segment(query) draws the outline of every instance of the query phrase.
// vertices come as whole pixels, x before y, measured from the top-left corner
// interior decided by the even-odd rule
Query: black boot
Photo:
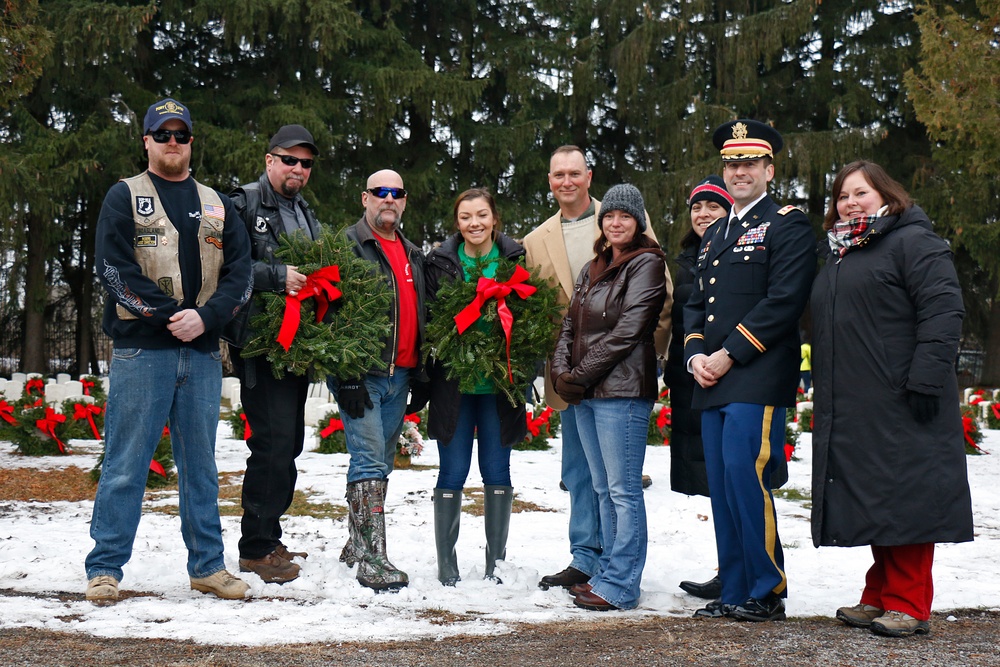
[[[352,537],[353,552],[358,564],[357,580],[363,585],[377,591],[402,588],[408,584],[408,576],[389,561],[386,552],[386,539],[384,513],[384,494],[386,487],[385,480],[375,479],[367,479],[348,484],[347,495],[351,520],[356,528]]]
[[[689,581],[682,581],[679,585],[684,591],[692,595],[704,599],[713,600],[720,599],[722,592],[722,582],[718,575],[711,580],[701,583]]]
[[[434,519],[439,581],[446,586],[455,586],[460,579],[455,548],[459,534],[462,502],[463,498],[462,490],[453,490],[434,488]]]
[[[485,578],[494,579],[499,583],[503,583],[494,576],[495,561],[505,559],[506,549],[513,498],[513,488],[509,486],[500,486],[486,485],[484,489],[485,495],[484,507],[485,519],[485,530],[487,543],[486,552],[486,573]]]

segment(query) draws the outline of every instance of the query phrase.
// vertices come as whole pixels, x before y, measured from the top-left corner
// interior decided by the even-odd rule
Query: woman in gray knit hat
[[[638,605],[641,578],[647,551],[647,529],[642,487],[642,473],[649,417],[658,392],[653,334],[666,297],[665,258],[657,243],[643,234],[647,224],[642,194],[633,185],[622,184],[610,188],[603,199],[600,214],[601,233],[594,247],[596,257],[583,268],[575,284],[574,295],[553,355],[550,375],[558,395],[574,406],[577,424],[599,502],[603,550],[596,573],[588,582],[571,587],[577,606],[591,610],[632,609]]]

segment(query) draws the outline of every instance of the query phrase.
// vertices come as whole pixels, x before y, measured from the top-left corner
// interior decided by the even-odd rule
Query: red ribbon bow
[[[527,427],[533,438],[534,437],[538,437],[541,432],[541,428],[544,424],[547,433],[549,430],[549,423],[550,417],[553,411],[551,407],[546,407],[539,415],[537,418],[533,418],[531,410],[526,413],[527,423]]]
[[[326,314],[330,301],[342,297],[342,292],[333,285],[333,281],[340,282],[339,266],[333,265],[318,270],[307,276],[305,286],[294,295],[286,295],[283,320],[276,340],[287,352],[293,341],[301,320],[301,301],[310,298],[315,298],[317,302],[316,322],[320,322]]]
[[[252,435],[252,431],[249,423],[245,413],[240,413],[241,420],[244,424],[244,429],[243,438],[246,442]]]
[[[672,411],[670,407],[666,406],[662,406],[657,419],[657,426],[661,431],[672,424]]]
[[[36,391],[40,394],[44,394],[44,383],[41,379],[37,378],[32,378],[27,381],[25,388],[25,393],[30,394]]]
[[[992,410],[995,417],[999,420],[1000,420],[1000,404],[996,403],[994,403],[990,406]]]
[[[984,400],[983,396],[977,394],[972,396],[969,401],[968,405],[973,406],[977,405]]]
[[[786,461],[786,463],[791,461],[794,453],[794,446],[787,442],[784,446],[784,450]]]
[[[972,436],[976,429],[973,418],[969,417],[963,417],[962,420],[965,441],[974,449],[981,452],[986,453],[975,441]]]
[[[404,416],[404,422],[409,422],[417,425],[422,421],[417,413],[411,413]]]
[[[84,395],[89,396],[90,394],[90,389],[95,386],[95,382],[84,378],[85,379],[81,379],[81,383],[83,388]]]
[[[65,446],[55,433],[55,428],[60,424],[66,422],[66,416],[58,413],[50,407],[47,407],[45,411],[45,417],[41,419],[36,420],[36,427],[44,434],[49,436],[55,440],[61,453],[66,453]]]
[[[496,298],[498,315],[505,335],[508,372],[510,382],[513,383],[512,371],[510,360],[510,345],[513,316],[506,304],[506,297],[513,291],[524,300],[537,291],[535,287],[524,283],[531,275],[523,266],[517,265],[513,274],[508,281],[501,283],[486,277],[480,277],[477,284],[476,295],[473,301],[454,317],[460,335],[481,316],[481,307],[491,298]]]
[[[17,421],[13,416],[14,406],[5,400],[0,400],[0,417],[12,425],[17,425]]]
[[[331,417],[327,427],[323,429],[320,433],[321,438],[326,438],[338,431],[344,430],[344,422],[338,418]]]
[[[87,419],[96,440],[101,440],[100,434],[93,419],[94,415],[98,415],[102,412],[99,406],[81,403],[75,403],[73,416],[74,420]]]

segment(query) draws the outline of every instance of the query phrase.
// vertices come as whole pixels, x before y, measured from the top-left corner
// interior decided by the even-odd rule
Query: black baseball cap
[[[302,125],[294,124],[283,126],[270,138],[269,151],[277,147],[284,148],[290,148],[296,146],[305,146],[311,151],[313,155],[318,155],[319,152],[316,146],[312,134]]]

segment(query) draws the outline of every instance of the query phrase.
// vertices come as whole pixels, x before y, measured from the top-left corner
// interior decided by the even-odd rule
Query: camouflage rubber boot
[[[353,514],[356,503],[359,509],[356,513],[356,525],[361,556],[358,561],[357,579],[362,585],[377,591],[398,589],[408,585],[408,576],[389,561],[386,552],[386,540],[384,512],[384,494],[387,487],[385,480],[369,479],[352,483],[349,487],[350,506]]]
[[[484,503],[485,529],[487,545],[486,550],[486,579],[495,579],[498,583],[502,583],[494,574],[495,565],[496,561],[505,559],[510,519],[512,510],[513,494],[513,488],[508,486],[485,485],[484,490]]]
[[[339,560],[345,563],[349,567],[353,567],[362,557],[362,547],[357,527],[357,518],[360,511],[360,493],[355,494],[356,498],[357,506],[352,501],[351,484],[348,484],[346,497],[348,502],[349,513],[347,519],[349,535],[340,555]]]
[[[455,586],[460,579],[455,547],[459,534],[460,523],[463,495],[461,490],[453,490],[434,488],[434,515],[435,537],[438,567],[438,579],[445,586]]]

